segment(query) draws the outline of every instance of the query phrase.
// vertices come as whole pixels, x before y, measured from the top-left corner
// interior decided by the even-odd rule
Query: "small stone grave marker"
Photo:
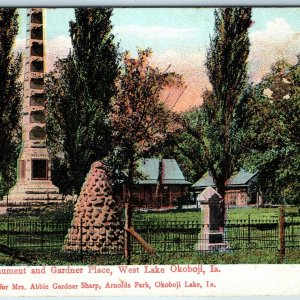
[[[223,198],[211,187],[207,187],[202,193],[198,195],[197,200],[200,204],[203,215],[203,228],[200,234],[200,241],[197,245],[197,249],[203,251],[217,251],[226,249],[227,245],[224,241],[224,232],[223,228],[219,224],[221,210],[220,209],[220,204]]]

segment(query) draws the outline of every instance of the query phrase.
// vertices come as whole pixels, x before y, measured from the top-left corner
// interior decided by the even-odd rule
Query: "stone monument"
[[[71,223],[71,226],[65,239],[64,248],[65,251],[109,253],[123,253],[124,247],[124,226],[121,221],[120,208],[112,196],[111,182],[109,178],[109,168],[104,164],[98,161],[93,163],[82,188],[80,195],[77,199],[74,211],[73,219]]]
[[[39,8],[28,9],[27,16],[28,19],[27,32],[24,83],[24,88],[22,112],[22,147],[18,162],[18,166],[17,183],[10,191],[8,198],[9,203],[15,203],[57,200],[61,200],[62,198],[57,187],[51,182],[50,160],[46,145],[45,96],[44,82],[45,60],[44,37],[44,25],[43,10]]]
[[[224,228],[220,226],[220,215],[221,211],[220,208],[220,204],[223,198],[211,187],[207,187],[202,193],[198,195],[197,199],[200,203],[203,216],[203,229],[200,234],[200,241],[197,246],[197,249],[201,251],[217,251],[224,250],[227,248],[227,244],[224,241]]]

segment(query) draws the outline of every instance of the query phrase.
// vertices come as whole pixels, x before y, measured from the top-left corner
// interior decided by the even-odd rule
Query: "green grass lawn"
[[[197,210],[198,211],[179,211],[157,212],[141,212],[135,211],[133,215],[133,220],[142,221],[190,221],[201,222],[202,218],[201,211]],[[278,218],[279,214],[279,208],[266,208],[247,207],[243,208],[230,208],[226,210],[226,216],[228,220],[248,220],[248,216],[250,215],[250,219],[254,220],[257,219],[267,219]],[[294,219],[300,219],[300,215],[298,207],[286,207],[285,210],[286,215],[293,216]],[[23,220],[35,222],[41,220],[41,218],[36,216],[25,216],[21,217],[12,217],[8,218],[12,221],[17,220]],[[0,229],[5,229],[7,217],[2,215],[0,218]],[[43,216],[44,220],[49,220],[48,216]],[[51,213],[51,219],[56,220]],[[70,223],[70,218],[64,222]]]
[[[231,208],[227,210],[227,218],[230,220],[247,219],[249,215],[251,219],[255,220],[256,219],[268,219],[277,218],[279,217],[280,209],[278,208],[261,208],[251,207],[247,207],[245,208]],[[286,216],[294,216],[294,217],[299,219],[300,221],[300,213],[298,207],[285,207],[284,211]]]
[[[146,212],[148,213],[140,212],[135,212],[133,216],[133,220],[140,221],[188,221],[192,221],[201,222],[202,218],[201,210],[197,211],[182,211],[160,212]],[[240,220],[248,220],[250,215],[250,220],[259,220],[261,219],[266,220],[270,220],[274,219],[278,220],[279,214],[279,208],[265,208],[248,207],[244,208],[230,208],[226,210],[226,218],[231,221]],[[294,220],[300,220],[300,215],[297,207],[286,207],[285,210],[286,215],[293,215]]]
[[[131,264],[135,265],[144,264],[158,264],[162,265],[179,264],[276,264],[280,263],[279,251],[261,250],[253,249],[255,250],[246,250],[218,253],[172,253],[168,255],[161,255],[159,254],[151,256],[147,254],[141,255],[132,255]],[[100,265],[115,265],[126,264],[125,259],[121,256],[106,255],[102,256],[96,255],[97,256],[87,255],[82,257],[77,254],[68,254],[57,251],[41,252],[31,253],[31,254],[35,259],[33,265],[89,265],[93,264]],[[300,259],[299,250],[291,250],[287,251],[284,263],[289,264],[300,264]],[[0,265],[4,266],[25,264],[17,260],[0,254]]]
[[[152,256],[147,255],[141,256],[133,256],[132,260],[132,264],[201,264],[276,264],[280,263],[279,251],[266,249],[268,250],[252,249],[254,250],[247,250],[231,251],[219,253],[215,252],[205,253],[175,253],[168,256]],[[284,263],[289,264],[300,264],[300,259],[299,250],[290,250],[286,252],[286,257]]]
[[[171,211],[169,212],[150,212],[146,213],[140,212],[135,212],[133,215],[133,220],[140,221],[170,221],[194,221],[198,222],[201,221],[201,212],[199,211],[185,211],[187,212],[181,211]]]

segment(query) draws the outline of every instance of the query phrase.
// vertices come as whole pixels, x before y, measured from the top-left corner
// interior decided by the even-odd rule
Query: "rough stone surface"
[[[83,186],[80,195],[77,199],[74,211],[74,215],[69,232],[65,239],[64,250],[69,251],[100,252],[98,253],[118,253],[123,251],[124,239],[124,228],[121,221],[120,211],[117,204],[112,197],[111,183],[109,177],[109,171],[107,166],[100,162],[94,162]]]

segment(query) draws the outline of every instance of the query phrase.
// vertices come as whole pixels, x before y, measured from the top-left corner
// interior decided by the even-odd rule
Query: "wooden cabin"
[[[258,172],[251,173],[253,172],[248,172],[242,169],[242,170],[234,174],[226,181],[225,186],[226,189],[225,194],[225,201],[226,205],[235,206],[246,206],[250,204],[254,204],[258,201],[261,202],[260,196],[258,200],[256,194],[251,193],[250,186]],[[192,189],[195,195],[195,199],[206,187],[212,186],[210,187],[216,188],[216,186],[211,175],[207,171],[197,182],[192,185]]]
[[[137,207],[153,208],[166,207],[172,207],[177,205],[181,197],[188,197],[188,191],[191,183],[186,180],[176,160],[172,159],[167,159],[149,158],[140,160],[139,165],[137,170],[141,175],[136,184],[132,193],[133,199],[133,205]]]

